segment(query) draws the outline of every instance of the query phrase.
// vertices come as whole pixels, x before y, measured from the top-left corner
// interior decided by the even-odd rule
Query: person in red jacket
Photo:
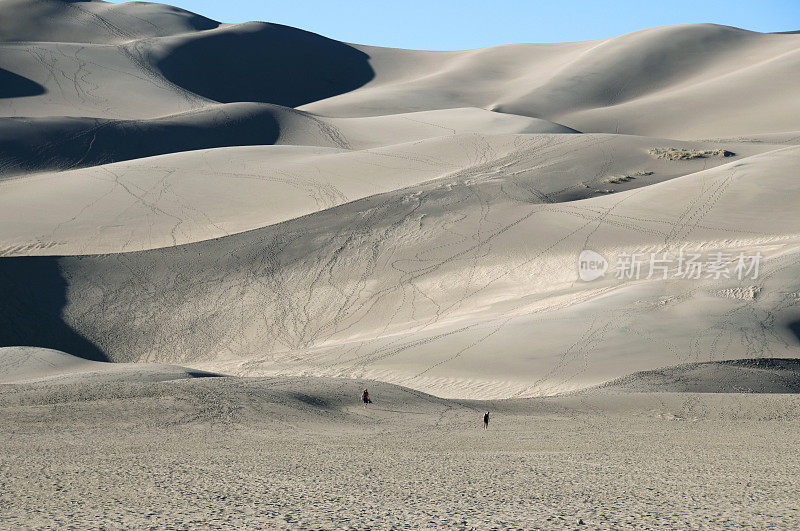
[[[371,401],[369,397],[369,393],[367,389],[364,389],[361,395],[361,399],[363,403],[363,407],[366,408],[367,404],[371,403]]]

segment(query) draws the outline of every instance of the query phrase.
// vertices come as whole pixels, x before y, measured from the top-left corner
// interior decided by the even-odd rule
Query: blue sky
[[[710,22],[741,27],[757,31],[777,31],[800,30],[800,0],[692,0],[648,1],[638,0],[554,0],[548,1],[528,0],[406,0],[402,1],[366,0],[172,0],[166,2],[223,22],[241,22],[251,20],[274,22],[301,28],[346,42],[415,49],[444,50],[464,49],[519,42],[557,42],[610,37],[649,27],[690,22]]]

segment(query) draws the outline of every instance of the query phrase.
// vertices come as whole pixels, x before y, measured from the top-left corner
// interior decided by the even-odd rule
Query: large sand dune
[[[413,52],[359,47],[372,57],[376,77],[359,90],[303,107],[310,111],[341,115],[369,115],[448,107],[477,106],[494,110],[549,119],[583,131],[598,131],[689,138],[718,134],[722,131],[736,134],[773,132],[791,128],[799,105],[790,88],[798,84],[798,35],[756,33],[734,28],[709,24],[696,24],[648,29],[611,39],[563,44],[524,44],[458,52]]]
[[[376,379],[447,397],[496,398],[545,395],[585,388],[631,373],[682,363],[797,355],[800,314],[800,219],[797,215],[800,130],[800,34],[764,34],[709,24],[669,26],[597,41],[556,44],[523,44],[455,52],[395,50],[339,42],[304,31],[268,23],[223,24],[166,5],[132,3],[0,0],[0,345],[50,348],[100,361],[169,363],[240,375],[300,375]],[[623,281],[613,278],[616,254],[682,251],[762,254],[759,278],[646,279]],[[599,252],[612,263],[606,278],[584,283],[577,277],[578,254],[586,248]]]
[[[0,179],[27,173],[95,166],[163,154],[222,147],[279,144],[285,145],[329,147],[356,150],[393,145],[443,136],[476,133],[487,135],[549,133],[576,133],[571,129],[543,120],[519,116],[499,114],[475,108],[456,109],[364,118],[325,118],[277,105],[253,103],[232,103],[206,106],[198,110],[144,120],[116,120],[80,117],[0,118]]]
[[[454,191],[436,202],[450,202],[461,196],[466,205],[474,202],[469,190],[486,197],[490,209],[497,201],[514,203],[524,211],[531,203],[558,203],[648,186],[712,166],[725,164],[730,158],[715,157],[676,162],[653,158],[647,150],[666,144],[688,149],[702,149],[719,144],[736,150],[738,158],[776,148],[753,143],[708,144],[602,134],[562,135],[489,135],[475,133],[450,135],[360,150],[349,150],[338,147],[281,145],[240,147],[183,152],[63,172],[45,172],[0,183],[1,252],[7,256],[39,254],[92,254],[140,250],[201,241],[292,220],[384,192],[405,212],[409,204],[425,203],[430,199],[424,190]],[[314,130],[300,133],[319,144],[331,144],[329,136],[313,138]],[[226,130],[237,136],[241,128],[235,124],[208,140],[221,141]],[[418,209],[430,221],[441,216],[440,206],[428,213],[426,207]],[[121,133],[110,130],[102,145],[110,148]],[[178,128],[204,134],[203,127],[173,125]],[[473,223],[464,223],[464,231],[481,230]],[[34,220],[24,214],[32,209],[39,213]],[[316,225],[315,218],[297,222]],[[352,130],[358,133],[362,124],[356,123]],[[365,208],[355,204],[348,212]]]

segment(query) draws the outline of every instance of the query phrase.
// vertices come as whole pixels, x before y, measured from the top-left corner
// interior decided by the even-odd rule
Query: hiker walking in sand
[[[367,404],[371,403],[371,401],[369,397],[369,393],[367,389],[364,389],[361,395],[361,399],[363,403],[363,407],[366,408]]]
[[[488,411],[484,414],[483,419],[484,426],[483,429],[486,430],[488,429],[489,417],[489,411]]]

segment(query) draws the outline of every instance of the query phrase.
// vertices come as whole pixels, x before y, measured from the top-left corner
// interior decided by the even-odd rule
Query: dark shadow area
[[[800,342],[800,321],[796,321],[788,324],[788,327],[791,332],[795,335],[796,339]]]
[[[177,46],[155,65],[168,80],[189,91],[218,102],[263,102],[295,107],[348,92],[362,86],[374,77],[374,72],[368,62],[369,56],[349,45],[308,32],[276,24],[258,23],[246,23],[222,30],[197,35]]]
[[[402,410],[388,409],[376,407],[370,407],[369,410],[375,410],[387,412],[403,414],[410,415],[417,415],[428,416],[429,414],[428,412],[424,412],[406,411]]]
[[[796,371],[800,374],[800,359],[790,358],[755,358],[751,359],[725,360],[718,362],[708,362],[711,363],[718,363],[722,365],[762,369],[772,369],[782,371]]]
[[[187,371],[187,376],[192,379],[199,378],[212,378],[225,377],[225,375],[221,374],[197,370]]]
[[[0,69],[0,99],[7,98],[12,98],[34,96],[44,94],[46,91],[45,87],[29,79],[1,68]]]
[[[0,346],[28,346],[50,348],[95,361],[109,361],[106,355],[92,343],[77,333],[62,320],[62,311],[67,301],[67,285],[60,271],[58,257],[13,257],[0,259]]]
[[[0,118],[0,175],[10,175],[36,171],[60,170],[89,166],[177,152],[220,147],[275,144],[279,134],[279,126],[270,107],[261,109],[238,109],[232,112],[216,109],[190,114],[151,120],[133,120],[115,121],[91,118]]]
[[[324,400],[320,398],[301,393],[289,393],[289,397],[302,403],[311,406],[315,408],[324,409],[331,409],[331,406]]]
[[[601,389],[625,392],[674,392],[794,394],[800,393],[800,358],[753,358],[749,359],[725,360],[685,364],[634,373],[599,386]]]

